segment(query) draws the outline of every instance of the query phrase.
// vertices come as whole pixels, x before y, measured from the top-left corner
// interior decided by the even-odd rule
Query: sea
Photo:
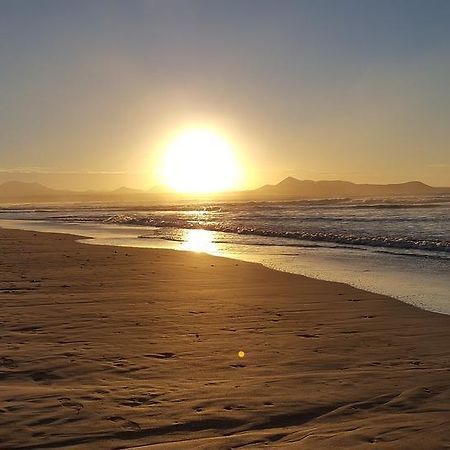
[[[439,313],[450,314],[450,196],[425,197],[336,199],[258,202],[218,202],[200,201],[192,202],[107,204],[103,203],[88,204],[4,205],[0,209],[0,226],[40,231],[69,233],[91,238],[83,241],[92,244],[172,249],[205,253],[259,263],[274,269],[326,280],[344,283],[373,292],[387,295],[420,308]]]

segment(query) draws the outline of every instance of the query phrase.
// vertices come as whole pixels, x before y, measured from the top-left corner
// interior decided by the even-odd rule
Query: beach
[[[0,381],[0,449],[62,448],[85,449],[145,448],[165,449],[275,448],[318,449],[324,448],[439,449],[450,447],[450,316],[427,312],[393,299],[341,284],[275,271],[256,264],[191,252],[87,245],[70,235],[0,229]]]
[[[213,255],[259,263],[269,268],[323,280],[348,284],[360,289],[392,297],[426,310],[450,315],[450,239],[448,225],[450,221],[450,197],[409,198],[343,199],[256,202],[207,202],[185,201],[176,203],[152,202],[140,204],[114,203],[80,204],[55,203],[47,205],[31,204],[0,207],[0,227],[78,235],[92,238],[89,243],[119,246],[199,251]]]

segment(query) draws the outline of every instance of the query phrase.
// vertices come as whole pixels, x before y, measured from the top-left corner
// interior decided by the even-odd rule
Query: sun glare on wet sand
[[[211,193],[224,191],[236,188],[239,176],[239,165],[235,157],[233,149],[227,140],[214,131],[199,128],[188,130],[176,136],[168,146],[163,162],[163,177],[165,184],[175,191],[182,193]]]
[[[182,247],[183,250],[193,251],[199,253],[217,253],[218,249],[217,246],[213,240],[214,236],[214,232],[208,230],[198,229],[194,229],[190,230],[187,230],[184,238],[185,240]]]

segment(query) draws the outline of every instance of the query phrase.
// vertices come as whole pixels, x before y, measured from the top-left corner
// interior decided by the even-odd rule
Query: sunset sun
[[[233,149],[226,139],[213,131],[205,129],[193,129],[184,132],[175,137],[169,144],[166,150],[163,162],[163,175],[164,183],[175,191],[185,193],[208,193],[219,192],[235,188],[238,182],[239,166],[236,160]]]

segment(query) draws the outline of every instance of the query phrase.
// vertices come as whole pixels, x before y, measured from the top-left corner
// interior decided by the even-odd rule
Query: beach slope
[[[73,236],[0,229],[0,449],[62,448],[85,449],[143,448],[166,449],[255,447],[309,449],[329,448],[440,449],[450,447],[450,317],[420,310],[390,298],[337,284],[269,270],[259,265],[194,253],[79,244]]]

